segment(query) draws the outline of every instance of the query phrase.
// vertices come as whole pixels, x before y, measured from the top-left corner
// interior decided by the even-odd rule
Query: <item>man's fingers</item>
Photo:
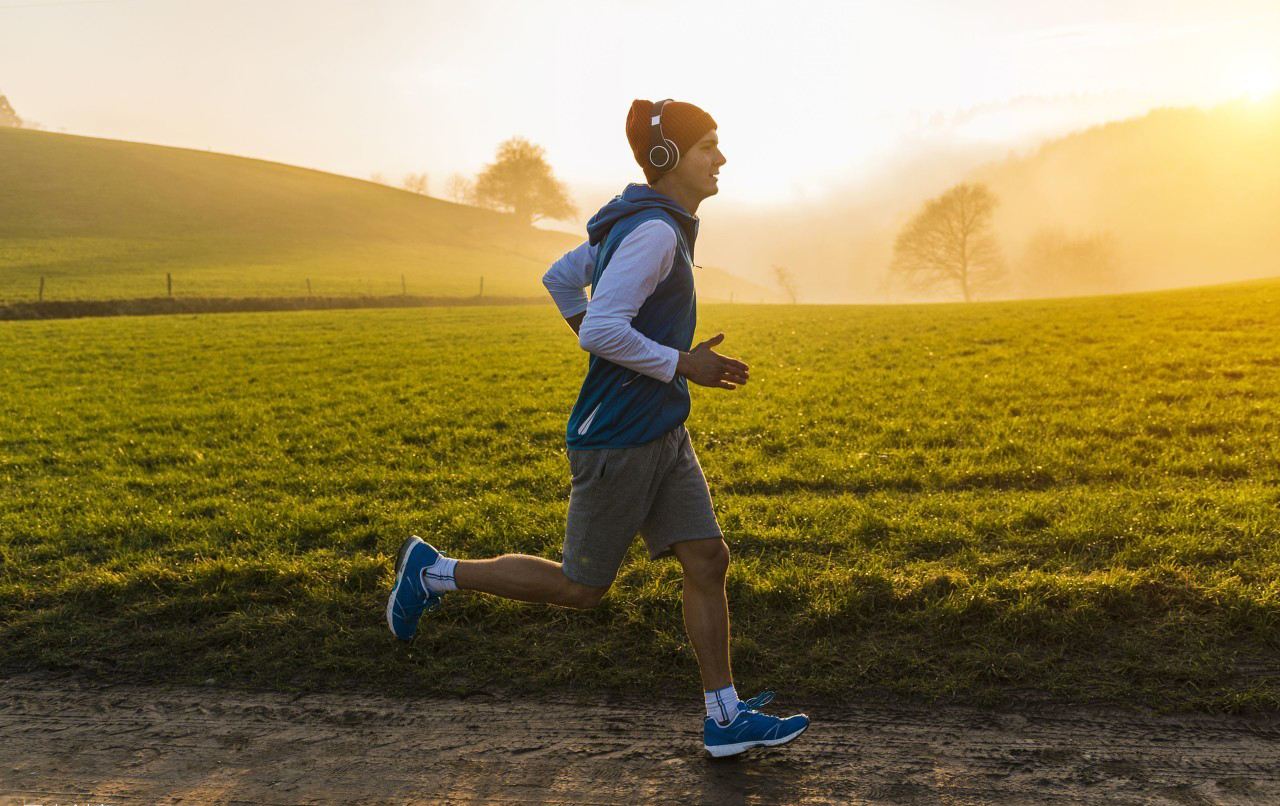
[[[747,365],[741,362],[731,359],[722,359],[720,363],[720,372],[745,376],[749,374],[749,369]]]
[[[724,338],[724,333],[719,333],[699,344],[698,348],[704,347],[708,347],[708,348],[716,346],[722,342]]]
[[[717,388],[729,390],[733,390],[737,388],[734,384],[722,380],[714,384],[714,388]]]
[[[713,352],[712,353],[722,366],[731,366],[744,371],[749,368],[747,364],[737,359]]]

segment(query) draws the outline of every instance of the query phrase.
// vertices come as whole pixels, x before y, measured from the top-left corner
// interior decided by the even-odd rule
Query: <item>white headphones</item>
[[[655,170],[664,173],[673,169],[677,166],[681,156],[678,148],[674,142],[666,138],[661,127],[661,118],[663,107],[673,99],[665,99],[654,104],[651,119],[651,146],[648,152],[648,161]]]

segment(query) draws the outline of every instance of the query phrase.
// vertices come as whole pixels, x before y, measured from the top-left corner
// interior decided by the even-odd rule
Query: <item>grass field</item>
[[[372,295],[475,296],[481,287],[491,296],[543,296],[540,276],[550,263],[586,236],[514,225],[509,216],[346,177],[270,162],[199,151],[0,127],[0,304],[36,301],[43,276],[46,300],[92,300],[164,296],[168,290],[166,275],[172,275],[175,297],[299,297],[311,292],[318,296]],[[708,265],[699,276],[703,298],[772,299],[775,294]]]
[[[888,694],[984,701],[1036,696],[1208,709],[1276,709],[1280,689],[1280,283],[1135,296],[966,306],[872,307],[702,307],[700,337],[725,330],[725,349],[753,365],[751,385],[732,393],[697,390],[690,424],[734,557],[730,583],[738,687],[848,700]],[[391,640],[382,617],[394,549],[412,531],[465,558],[516,550],[558,559],[569,485],[562,430],[586,361],[550,305],[540,309],[439,309],[131,318],[2,324],[0,339],[0,669],[76,669],[116,677],[292,687],[438,692],[484,688],[634,690],[697,697],[696,667],[682,630],[678,564],[646,561],[637,545],[603,606],[581,613],[455,594],[409,648]]]

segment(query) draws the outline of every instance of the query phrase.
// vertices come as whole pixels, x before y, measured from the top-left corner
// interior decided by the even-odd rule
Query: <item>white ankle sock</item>
[[[735,688],[732,684],[726,687],[717,690],[704,692],[705,702],[708,716],[721,725],[727,725],[735,719],[740,709],[740,702]]]
[[[429,591],[436,593],[440,593],[457,590],[454,572],[458,560],[440,555],[432,565],[424,569],[422,573],[422,581]]]

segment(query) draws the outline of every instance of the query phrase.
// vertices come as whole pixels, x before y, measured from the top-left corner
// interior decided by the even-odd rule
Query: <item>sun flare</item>
[[[1280,92],[1280,59],[1274,55],[1255,53],[1242,58],[1234,64],[1229,74],[1229,82],[1232,95],[1246,98],[1255,102],[1264,100]]]

